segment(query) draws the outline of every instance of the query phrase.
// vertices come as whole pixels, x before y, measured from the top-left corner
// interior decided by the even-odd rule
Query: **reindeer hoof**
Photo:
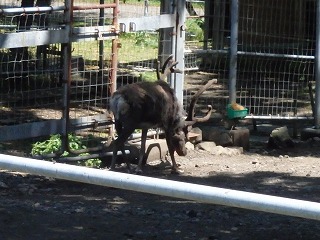
[[[178,175],[184,173],[184,170],[180,168],[174,168],[171,170],[171,174],[175,174]]]

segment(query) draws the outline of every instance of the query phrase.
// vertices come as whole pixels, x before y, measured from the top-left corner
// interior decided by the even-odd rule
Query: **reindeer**
[[[142,129],[141,144],[138,166],[136,172],[142,172],[142,164],[145,152],[145,147],[148,129],[153,128],[163,128],[167,144],[172,163],[172,173],[180,173],[174,156],[174,152],[181,156],[185,156],[187,153],[185,145],[188,132],[194,123],[206,121],[211,117],[212,108],[209,104],[205,118],[194,118],[194,110],[195,104],[200,94],[212,85],[212,80],[202,87],[194,96],[191,102],[187,119],[184,113],[183,109],[176,97],[174,91],[164,79],[172,72],[178,73],[182,72],[174,67],[178,64],[173,59],[171,55],[165,62],[161,71],[162,75],[160,77],[157,70],[158,81],[152,82],[141,82],[125,85],[119,88],[112,96],[110,102],[110,109],[113,113],[115,122],[115,126],[118,136],[113,142],[113,155],[110,169],[114,170],[118,150],[121,150],[127,165],[129,172],[131,172],[130,164],[125,155],[124,146],[125,142],[135,129]]]

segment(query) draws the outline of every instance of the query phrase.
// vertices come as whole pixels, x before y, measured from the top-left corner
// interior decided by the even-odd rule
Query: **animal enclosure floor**
[[[29,239],[35,240],[52,239],[166,239],[267,239],[320,239],[320,222],[304,219],[223,206],[203,204],[181,199],[177,199],[147,194],[60,180],[1,170],[0,175],[0,239],[6,240]],[[243,154],[233,155],[226,153],[222,155],[210,154],[204,151],[190,151],[186,157],[177,157],[177,161],[185,172],[179,175],[170,174],[169,166],[166,162],[156,161],[145,167],[144,175],[152,177],[167,179],[258,193],[320,202],[320,180],[319,141],[313,140],[306,143],[297,143],[296,149],[278,150],[267,150],[264,146],[252,147],[250,151]],[[118,166],[118,171],[126,170]]]

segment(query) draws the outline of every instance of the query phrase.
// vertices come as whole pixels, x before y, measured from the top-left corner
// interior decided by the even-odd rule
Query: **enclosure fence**
[[[250,115],[256,118],[272,119],[308,119],[313,117],[312,104],[312,98],[315,93],[315,77],[316,31],[319,27],[316,18],[317,1],[311,0],[292,1],[288,0],[274,1],[264,0],[260,1],[252,0],[221,0],[211,1],[207,0],[204,5],[205,12],[203,18],[198,18],[204,24],[203,49],[195,49],[191,51],[200,58],[199,68],[209,72],[215,72],[221,85],[221,90],[228,91],[228,98],[217,95],[214,105],[222,112],[228,102],[235,101],[248,108]]]
[[[73,131],[90,140],[95,139],[94,145],[107,139],[111,122],[107,111],[109,98],[114,90],[121,85],[143,80],[152,81],[156,78],[157,61],[161,62],[172,53],[179,62],[178,66],[185,74],[173,74],[169,80],[179,99],[187,106],[193,93],[206,80],[216,77],[217,83],[209,91],[199,98],[198,105],[211,104],[218,115],[224,117],[227,104],[233,100],[249,109],[249,117],[271,119],[312,119],[317,108],[312,105],[320,98],[315,94],[316,86],[315,66],[316,58],[317,1],[313,0],[290,1],[257,0],[153,1],[83,0],[2,0],[0,7],[0,141],[23,139],[60,133],[65,137]]]

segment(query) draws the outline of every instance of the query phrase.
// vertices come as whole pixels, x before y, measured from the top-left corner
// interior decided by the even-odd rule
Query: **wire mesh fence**
[[[61,107],[62,92],[61,73],[62,75],[61,56],[57,53],[61,51],[61,44],[50,44],[37,46],[10,48],[0,48],[0,100],[1,104],[0,125],[15,125],[51,119],[60,119],[62,116],[62,105]],[[58,29],[62,27],[63,19],[62,11],[55,11],[51,13],[46,12],[40,13],[28,12],[24,13],[22,8],[30,6],[33,6],[33,1],[28,1],[24,0],[20,2],[9,0],[1,1],[1,9],[10,10],[0,15],[0,33],[17,33],[27,31],[40,31],[48,29]],[[48,4],[52,1],[43,1],[37,0],[38,7]],[[63,1],[53,1],[58,5],[63,3]]]
[[[67,43],[61,35],[61,42],[53,40],[45,44],[41,43],[45,39],[41,33],[57,31],[49,37],[56,40],[56,34],[68,28],[66,0],[3,0],[0,4],[0,34],[14,36],[5,40],[0,52],[0,126],[16,126],[53,120],[70,119],[70,131],[76,131],[84,136],[94,135],[103,138],[107,135],[106,122],[108,100],[114,88],[112,78],[116,68],[117,74],[115,81],[117,86],[142,80],[155,81],[157,61],[164,59],[172,47],[173,25],[164,30],[155,28],[141,30],[141,24],[138,19],[144,19],[161,14],[171,14],[173,6],[162,7],[169,2],[163,1],[120,1],[116,18],[112,0],[75,0],[72,15],[72,43],[70,63],[71,73],[70,82],[66,82],[66,58],[63,52]],[[247,107],[254,116],[305,117],[312,116],[310,97],[314,83],[314,66],[316,17],[314,0],[290,1],[266,1],[240,0],[239,4],[237,70],[236,94],[238,103]],[[191,96],[204,81],[215,77],[218,81],[211,89],[199,98],[198,105],[212,104],[217,114],[223,116],[229,100],[230,42],[231,29],[230,0],[208,1],[186,1],[186,19],[184,28],[186,34],[184,62],[185,66],[184,106],[188,106]],[[33,37],[22,39],[13,34],[34,33]],[[121,18],[128,26],[120,26],[114,21]],[[56,132],[64,131],[59,124],[51,131]],[[42,39],[39,44],[31,39]],[[164,52],[164,46],[169,46]]]
[[[188,35],[195,36],[187,30],[186,48],[191,54],[185,57],[191,59],[193,65],[189,65],[190,69],[198,69],[205,72],[214,73],[218,83],[210,101],[218,112],[223,113],[229,101],[228,91],[230,66],[229,62],[231,26],[237,23],[238,29],[236,97],[239,103],[247,107],[252,115],[267,118],[276,116],[282,118],[293,117],[312,117],[312,111],[310,99],[310,91],[312,94],[315,85],[314,76],[315,35],[316,23],[316,0],[292,1],[288,0],[278,1],[239,0],[239,18],[237,22],[231,23],[230,0],[222,0],[220,1],[189,1],[195,6],[204,10],[204,16],[197,14],[188,18],[202,23],[203,35],[195,41],[188,41]]]
[[[238,82],[240,93],[240,101],[244,104],[250,107],[251,112],[258,115],[301,116],[312,116],[309,94],[308,83],[314,81],[314,71],[313,67],[314,61],[315,37],[315,7],[316,1],[287,1],[261,1],[257,4],[250,1],[241,1],[240,8],[239,29],[239,50],[241,54],[238,66],[239,71],[238,76]]]
[[[1,69],[0,84],[0,100],[1,104],[0,125],[16,127],[18,128],[2,128],[2,138],[17,139],[56,133],[63,133],[65,129],[61,120],[68,121],[68,131],[82,130],[81,135],[87,135],[98,132],[92,130],[106,121],[106,111],[107,101],[111,93],[112,46],[113,36],[108,40],[108,35],[111,31],[115,15],[112,8],[107,5],[115,1],[105,1],[105,8],[99,7],[100,1],[74,1],[73,22],[73,42],[70,58],[64,53],[65,43],[47,44],[36,44],[32,46],[33,42],[28,41],[20,43],[22,47],[14,48],[0,48]],[[0,18],[1,34],[6,34],[14,40],[20,38],[13,33],[29,32],[34,33],[31,38],[42,38],[41,31],[48,31],[66,29],[67,24],[66,19],[66,1],[42,1],[24,0],[17,5],[17,1],[7,1],[1,5],[2,14]],[[35,131],[37,125],[47,129]],[[70,66],[70,77],[66,75]],[[47,125],[38,125],[46,121]],[[48,11],[48,7],[53,11]]]

